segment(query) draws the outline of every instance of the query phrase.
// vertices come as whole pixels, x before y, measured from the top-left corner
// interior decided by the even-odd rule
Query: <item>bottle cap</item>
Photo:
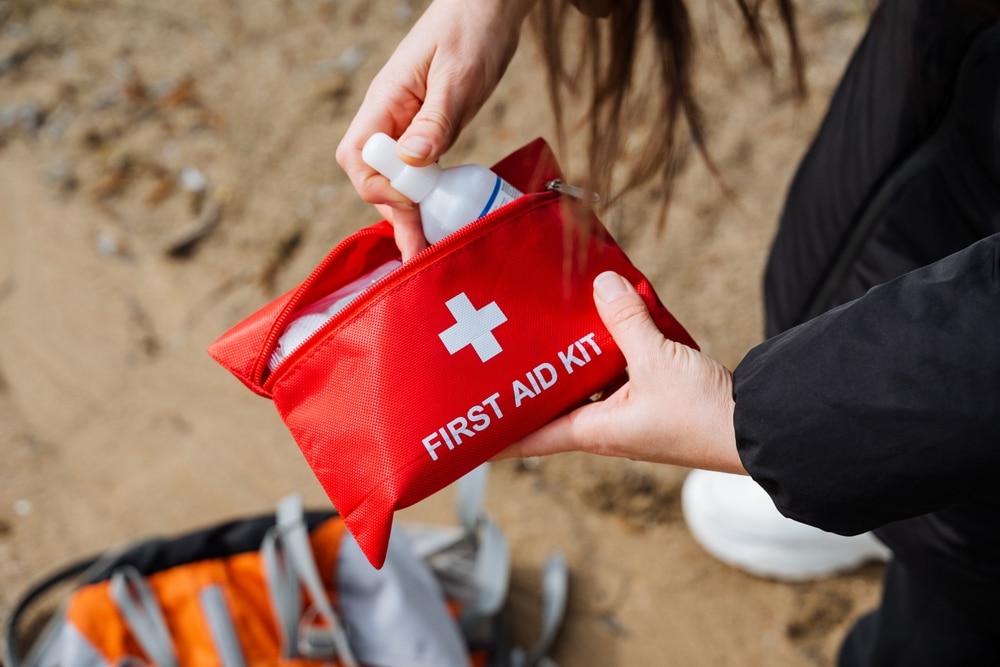
[[[391,186],[416,204],[426,197],[438,179],[441,169],[436,163],[423,167],[417,167],[406,164],[398,155],[395,141],[384,133],[376,133],[367,140],[362,151],[362,158],[365,163],[389,179]]]

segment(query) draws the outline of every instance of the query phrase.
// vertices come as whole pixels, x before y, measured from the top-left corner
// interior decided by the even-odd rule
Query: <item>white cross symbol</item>
[[[438,335],[451,355],[470,344],[478,355],[480,360],[484,362],[500,353],[502,349],[492,331],[508,320],[494,300],[478,311],[464,292],[446,301],[446,306],[457,322]]]

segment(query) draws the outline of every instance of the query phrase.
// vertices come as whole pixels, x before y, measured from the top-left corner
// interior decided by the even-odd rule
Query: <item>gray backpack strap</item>
[[[469,615],[473,621],[481,618],[493,616],[500,611],[507,597],[509,587],[510,569],[510,558],[508,541],[501,529],[493,520],[484,515],[480,520],[478,531],[478,544],[473,579],[476,591],[475,597],[470,606],[463,615],[463,624]]]
[[[460,524],[467,532],[474,532],[480,521],[485,515],[483,504],[489,473],[490,463],[484,463],[459,479],[457,483],[456,508]]]
[[[459,520],[466,531],[475,534],[478,543],[473,578],[475,589],[475,597],[461,619],[463,627],[469,627],[481,619],[489,617],[499,612],[508,594],[510,570],[510,557],[507,539],[499,527],[484,511],[483,502],[489,470],[488,462],[459,479],[457,492]],[[542,575],[543,599],[542,633],[536,645],[529,650],[514,649],[511,654],[511,667],[542,667],[555,664],[546,657],[564,620],[568,594],[568,565],[562,554],[555,554],[546,562]]]
[[[310,628],[299,637],[306,641],[297,648],[306,658],[317,649],[324,653],[332,646],[341,662],[347,667],[359,667],[350,647],[342,625],[330,602],[315,564],[303,515],[302,496],[292,495],[281,500],[277,513],[276,534],[282,545],[284,558],[298,581],[306,588],[317,616],[329,626],[321,630]]]
[[[119,553],[120,548],[109,552],[102,556],[84,558],[65,567],[32,586],[23,596],[7,618],[4,632],[5,656],[0,656],[0,664],[5,664],[9,667],[36,667],[47,664],[52,664],[52,656],[59,655],[61,651],[60,644],[64,638],[67,601],[63,601],[42,630],[38,638],[32,645],[26,657],[22,657],[17,649],[21,622],[43,597],[58,586],[71,582],[81,583],[91,581],[96,574],[105,570]]]
[[[218,583],[204,587],[199,593],[199,600],[221,663],[222,667],[246,667],[246,663],[233,622],[232,617],[225,599],[222,587]]]
[[[508,593],[510,572],[510,557],[508,541],[502,530],[484,511],[483,502],[489,471],[489,464],[485,463],[459,479],[457,488],[458,518],[467,534],[474,535],[477,543],[473,575],[474,596],[462,615],[461,624],[467,628],[499,612],[505,601]]]
[[[110,583],[110,595],[116,607],[138,643],[151,661],[159,667],[178,667],[178,662],[169,631],[156,598],[140,573],[133,566],[124,566],[116,569],[112,575]]]
[[[568,566],[564,557],[560,553],[550,557],[544,566],[542,576],[543,600],[542,632],[538,641],[532,649],[526,652],[522,649],[514,649],[511,658],[511,667],[543,667],[555,665],[547,656],[564,618],[568,594]]]
[[[271,604],[281,642],[281,658],[288,660],[298,657],[296,647],[301,608],[301,593],[298,581],[290,562],[279,549],[278,531],[276,527],[266,532],[261,548],[261,556]]]

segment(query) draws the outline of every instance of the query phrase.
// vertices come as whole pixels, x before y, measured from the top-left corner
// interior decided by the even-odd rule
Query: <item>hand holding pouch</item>
[[[267,361],[288,321],[308,305],[399,255],[388,222],[361,229],[338,245],[300,286],[275,300],[228,331],[209,348],[210,355],[256,393],[270,397],[327,494],[373,566],[382,567],[394,511],[413,504],[448,485],[510,445],[624,377],[625,360],[595,311],[592,280],[604,270],[615,270],[635,286],[664,336],[696,348],[690,336],[661,304],[648,280],[635,268],[593,215],[587,228],[564,219],[560,195],[545,186],[560,175],[548,145],[538,139],[494,166],[494,171],[526,195],[452,234],[377,281],[268,374]]]

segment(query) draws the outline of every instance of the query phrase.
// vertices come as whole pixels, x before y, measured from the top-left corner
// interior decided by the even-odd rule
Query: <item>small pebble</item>
[[[123,83],[128,81],[134,74],[135,70],[128,60],[119,57],[114,60],[112,64],[112,72],[114,77],[119,81]]]
[[[117,106],[121,100],[121,95],[118,87],[108,87],[98,92],[94,98],[93,107],[94,111],[103,111]]]
[[[102,256],[109,257],[115,257],[125,254],[125,244],[119,235],[112,231],[105,229],[98,232],[95,239],[95,245],[97,250]]]
[[[358,44],[354,44],[344,51],[337,60],[337,66],[342,72],[349,73],[353,72],[358,69],[365,59],[366,54],[364,48]]]
[[[539,457],[528,457],[520,459],[519,463],[519,467],[522,471],[531,472],[538,470],[540,463]]]
[[[325,184],[318,187],[315,194],[316,200],[322,204],[329,204],[333,202],[336,196],[337,191],[336,186],[329,184]]]
[[[64,138],[67,129],[71,124],[75,118],[74,114],[65,106],[58,106],[55,111],[50,114],[46,122],[44,130],[44,136],[50,141],[54,143],[59,143]]]
[[[26,25],[20,22],[11,21],[7,24],[5,32],[8,37],[16,40],[28,35],[29,31]]]
[[[205,191],[208,185],[207,179],[201,171],[194,167],[186,167],[181,171],[180,180],[183,188],[188,191],[197,193]]]
[[[60,66],[63,71],[67,73],[73,73],[78,70],[80,62],[80,58],[77,51],[68,51],[60,59]]]
[[[11,105],[0,108],[0,130],[13,128],[19,124],[26,131],[33,132],[40,128],[44,122],[44,114],[41,108],[38,104],[31,102]]]
[[[408,3],[397,4],[394,10],[394,14],[397,24],[402,25],[407,25],[412,21],[414,13],[413,7]]]
[[[0,108],[0,130],[4,129],[8,129],[14,126],[18,121],[19,113],[17,105],[11,105]]]
[[[313,218],[315,214],[315,210],[312,202],[305,198],[299,200],[296,209],[298,219],[307,220]]]
[[[18,499],[13,504],[13,511],[16,516],[21,517],[28,516],[33,511],[33,506],[30,500],[24,499]]]
[[[6,74],[14,68],[16,63],[16,57],[12,54],[8,54],[0,53],[0,77]]]
[[[24,129],[30,132],[35,132],[44,124],[44,114],[40,106],[35,103],[25,103],[20,106],[19,113],[19,119]]]
[[[45,167],[42,173],[43,179],[47,182],[54,185],[59,185],[72,176],[73,170],[72,164],[68,158],[61,157],[56,160]]]

